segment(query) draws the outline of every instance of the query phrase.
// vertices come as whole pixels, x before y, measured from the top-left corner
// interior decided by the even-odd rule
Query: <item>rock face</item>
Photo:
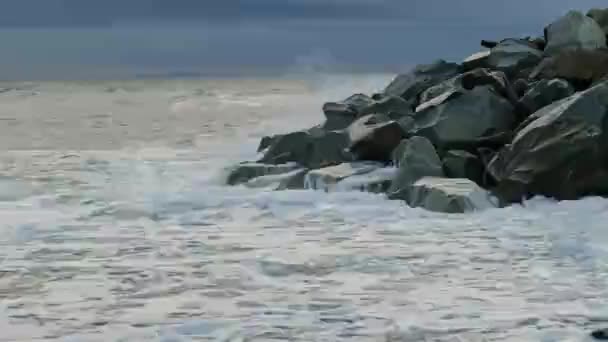
[[[537,66],[530,76],[531,78],[546,79],[561,78],[567,80],[573,85],[580,90],[584,90],[592,84],[600,80],[608,75],[608,50],[580,50],[566,50],[544,60]]]
[[[545,28],[545,36],[547,43],[545,53],[550,54],[554,54],[565,49],[583,49],[592,50],[602,48],[606,48],[606,35],[602,29],[596,21],[588,17],[577,11],[571,11],[561,18],[560,18]]]
[[[484,185],[484,175],[485,169],[481,160],[475,155],[467,151],[459,150],[451,150],[446,153],[442,160],[445,173],[448,178],[459,178],[470,179],[480,186]]]
[[[528,41],[520,39],[505,39],[492,49],[491,50],[487,60],[487,65],[490,69],[502,71],[509,75],[514,75],[517,71],[534,66],[539,63],[542,58],[543,54],[537,47]]]
[[[396,120],[401,118],[405,116],[411,116],[414,114],[411,103],[398,96],[387,95],[381,97],[368,106],[362,110],[362,114],[383,114],[387,116],[392,119]]]
[[[323,124],[323,128],[327,130],[338,130],[346,128],[362,114],[364,109],[372,105],[375,102],[371,98],[364,94],[355,94],[340,102],[328,102],[323,105],[323,111],[327,121]]]
[[[386,162],[390,161],[391,153],[399,144],[404,137],[406,133],[400,124],[383,115],[377,114],[372,114],[363,117],[354,122],[348,129],[348,134],[350,141],[350,151],[360,160],[382,161]]]
[[[358,189],[366,191],[370,190],[373,191],[382,189],[390,179],[379,177],[370,177],[364,178],[356,176],[368,175],[383,168],[383,164],[370,162],[355,162],[351,163],[346,163],[334,166],[311,171],[306,175],[304,183],[305,188],[317,190],[323,190],[327,192],[339,189],[349,190]],[[356,177],[358,182],[353,181]],[[343,182],[344,186],[340,187]]]
[[[498,207],[496,201],[492,199],[491,194],[473,182],[467,179],[428,177],[424,177],[414,183],[410,188],[409,194],[407,202],[412,207],[421,207],[430,211],[446,213],[464,213]]]
[[[432,143],[427,139],[423,137],[415,136],[403,142],[396,150],[399,154],[397,163],[398,171],[388,191],[389,198],[406,200],[410,186],[420,178],[428,176],[443,177],[444,173],[441,161]]]
[[[570,96],[574,93],[574,89],[567,81],[560,79],[553,79],[549,80],[542,80],[531,88],[525,94],[520,100],[518,106],[528,114],[535,112],[543,107],[548,105],[554,102]]]
[[[385,89],[384,92],[389,95],[398,96],[410,101],[415,101],[420,93],[430,87],[455,76],[460,72],[460,65],[453,63],[449,63],[443,60],[439,60],[430,64],[420,65],[415,68],[410,73],[398,75]]]
[[[427,137],[432,142],[441,149],[456,145],[470,143],[482,137],[510,130],[515,123],[514,107],[510,102],[495,92],[491,86],[482,86],[469,90],[457,90],[449,91],[419,108],[416,119],[416,129],[415,134]]]
[[[590,10],[587,14],[587,16],[593,19],[597,22],[607,36],[608,36],[608,8],[604,9],[595,8]]]
[[[316,134],[304,131],[300,131],[281,136],[273,142],[259,162],[267,164],[282,164],[290,162],[294,162],[304,167],[312,169],[333,165],[353,160],[346,150],[349,144],[348,135],[342,132],[319,132]]]
[[[276,175],[293,171],[299,168],[296,164],[272,165],[246,162],[236,165],[229,170],[226,182],[229,185],[243,184],[255,178],[271,175]]]
[[[518,132],[511,144],[504,148],[490,163],[489,170],[498,182],[497,194],[504,202],[513,202],[535,195],[541,195],[562,200],[576,199],[589,195],[608,195],[608,131],[608,82],[603,82],[586,91],[577,93],[567,98],[545,107],[531,116],[528,124]]]

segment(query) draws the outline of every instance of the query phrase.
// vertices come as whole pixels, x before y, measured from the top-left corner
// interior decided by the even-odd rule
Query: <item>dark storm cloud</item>
[[[338,21],[358,20],[362,21],[425,20],[470,20],[489,23],[526,22],[540,18],[552,17],[573,6],[584,9],[594,6],[606,5],[604,0],[523,0],[498,1],[486,0],[315,0],[2,0],[3,9],[0,13],[0,25],[9,26],[51,26],[108,25],[114,22],[145,21],[179,21],[183,20],[213,22],[256,21],[299,20],[312,20],[325,19]]]

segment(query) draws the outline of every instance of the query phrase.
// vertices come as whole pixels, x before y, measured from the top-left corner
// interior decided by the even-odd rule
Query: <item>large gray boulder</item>
[[[606,48],[606,34],[595,20],[582,14],[580,11],[570,11],[564,16],[547,26],[544,31],[547,44],[545,48],[545,53],[551,55],[566,49],[581,49],[592,50],[600,48]]]
[[[299,168],[299,166],[293,163],[281,165],[272,165],[250,162],[246,162],[230,167],[227,171],[226,184],[230,185],[234,185],[246,183],[255,178],[272,175],[277,175],[287,173],[295,170]]]
[[[326,118],[326,120],[322,127],[326,130],[340,130],[347,127],[360,116],[363,115],[364,109],[374,104],[374,100],[364,94],[355,94],[340,102],[329,102],[324,104],[322,109]]]
[[[518,108],[528,114],[535,112],[543,107],[548,105],[554,102],[570,96],[575,92],[574,88],[565,80],[561,79],[551,79],[549,80],[542,80],[529,89],[519,101]]]
[[[577,199],[587,195],[608,195],[608,80],[582,92],[577,93],[543,108],[530,116],[528,122],[517,134],[510,145],[501,150],[489,164],[488,170],[498,182],[496,194],[506,203],[519,201],[530,196],[541,195],[562,200]]]
[[[419,65],[410,72],[405,74],[400,74],[385,88],[384,92],[389,95],[398,96],[410,101],[416,101],[419,94],[423,91],[432,86],[457,75],[460,71],[460,65],[453,63],[449,63],[443,60],[438,60],[431,64]]]
[[[409,194],[407,202],[410,207],[420,207],[430,211],[445,213],[464,213],[489,209],[497,207],[497,202],[488,191],[484,190],[475,183],[468,179],[425,177],[420,179],[410,186]]]
[[[484,174],[485,170],[484,165],[480,159],[476,155],[464,150],[450,150],[445,153],[442,159],[445,175],[450,178],[463,178],[471,180],[481,186],[484,184]]]
[[[347,130],[350,141],[350,151],[360,160],[368,160],[386,162],[390,161],[391,153],[405,137],[406,133],[400,124],[384,115],[378,114],[372,114],[360,118],[351,125]]]
[[[431,140],[434,145],[442,149],[448,149],[452,146],[466,145],[486,136],[511,130],[515,123],[514,106],[506,99],[497,93],[490,85],[476,87],[470,90],[462,89],[451,90],[418,107],[416,119],[416,127],[412,134],[424,136]]]
[[[428,176],[443,177],[444,175],[442,163],[433,145],[428,139],[419,136],[416,136],[404,141],[395,150],[396,165],[398,169],[394,179],[388,191],[389,198],[396,199],[406,200],[410,186],[420,178]]]
[[[259,162],[267,164],[282,164],[290,162],[294,162],[304,167],[311,169],[334,165],[344,162],[352,161],[354,157],[347,151],[350,141],[348,135],[344,132],[325,131],[319,130],[302,131],[286,134],[281,136],[269,146],[265,153]]]
[[[463,68],[467,71],[480,68],[488,68],[492,70],[502,71],[509,75],[513,75],[523,69],[537,65],[541,60],[543,56],[543,52],[534,44],[527,40],[509,38],[497,43],[494,47],[489,50],[476,53],[466,58],[463,62]]]
[[[338,165],[310,171],[305,177],[304,186],[307,189],[322,190],[328,192],[339,190],[357,190],[379,192],[383,187],[386,188],[391,179],[384,172],[384,176],[376,171],[383,170],[384,165],[380,163],[368,162],[354,162],[352,163],[345,163]],[[375,173],[373,177],[368,176]]]

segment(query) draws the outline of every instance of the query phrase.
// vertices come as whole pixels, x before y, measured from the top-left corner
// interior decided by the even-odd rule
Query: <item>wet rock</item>
[[[584,15],[578,11],[570,11],[564,16],[553,22],[545,28],[545,38],[547,42],[545,53],[551,55],[562,51],[566,49],[581,49],[592,50],[600,48],[606,48],[606,35],[602,29],[596,21]]]
[[[364,109],[368,107],[374,103],[374,100],[363,94],[355,94],[340,102],[328,102],[323,105],[323,111],[327,120],[323,125],[324,130],[339,130],[347,127],[358,117],[362,115]]]
[[[578,90],[584,90],[593,84],[599,81],[608,75],[608,50],[566,50],[542,61],[534,70],[529,77],[535,79],[548,79],[561,78],[567,80]]]
[[[574,89],[567,81],[560,79],[552,79],[550,80],[543,80],[539,82],[534,86],[520,99],[518,107],[523,110],[528,114],[535,112],[543,107],[548,105],[554,102],[570,96],[574,93]]]
[[[592,337],[596,340],[604,340],[608,341],[608,328],[606,329],[599,329],[594,331],[589,335]]]
[[[300,190],[305,188],[305,178],[309,170],[305,169],[296,170],[286,174],[285,178],[281,180],[279,184],[275,190]]]
[[[484,184],[484,165],[477,156],[467,151],[461,150],[453,150],[446,152],[442,162],[446,176],[450,178],[465,178],[473,181],[477,184],[481,186]]]
[[[460,71],[460,65],[453,63],[449,63],[443,60],[439,60],[433,63],[416,66],[411,72],[404,74],[400,74],[387,86],[384,92],[387,94],[401,97],[409,101],[416,101],[419,94],[423,91],[432,86],[457,75]]]
[[[383,168],[383,164],[371,162],[352,162],[310,171],[305,177],[304,187],[309,189],[329,191],[333,191],[337,189],[338,184],[347,179],[356,176],[368,174],[381,168]]]
[[[505,203],[516,202],[531,196],[540,195],[561,200],[571,200],[590,195],[608,195],[608,121],[608,80],[595,86],[586,91],[578,93],[545,107],[531,115],[523,128],[518,131],[511,144],[502,149],[489,164],[488,170],[498,182],[496,193]]]
[[[346,150],[349,144],[349,139],[347,134],[343,132],[327,132],[320,130],[316,130],[311,132],[305,131],[295,132],[283,135],[273,142],[259,162],[269,164],[282,164],[290,162],[295,162],[302,166],[310,169],[314,169],[326,166],[335,165],[344,162],[352,161],[352,156]]]
[[[379,114],[371,114],[363,117],[359,119],[350,126],[347,131],[351,142],[350,151],[360,160],[366,160],[386,162],[390,161],[391,152],[395,149],[404,138],[406,133],[400,124],[396,121],[391,120],[387,116]]]
[[[290,172],[299,168],[296,164],[273,165],[263,164],[261,163],[245,162],[232,167],[228,171],[228,175],[225,183],[229,185],[234,185],[246,183],[252,179],[264,176],[282,174]]]
[[[492,86],[479,86],[469,90],[452,90],[422,105],[417,108],[416,127],[412,134],[424,136],[431,140],[436,147],[443,149],[448,149],[452,146],[471,143],[482,137],[499,133],[509,131],[515,123],[514,106],[507,100],[495,92]]]
[[[430,211],[445,213],[465,213],[475,211],[484,210],[497,207],[497,203],[489,192],[483,189],[470,180],[465,179],[429,177],[424,177],[415,182],[410,188],[407,203],[412,207],[420,207]]]
[[[261,152],[268,148],[274,141],[280,137],[280,135],[275,135],[271,136],[265,136],[261,139],[258,147],[257,152]]]
[[[395,164],[398,168],[397,172],[388,191],[389,198],[406,200],[411,185],[419,179],[423,177],[430,176],[443,177],[444,173],[441,161],[432,143],[427,138],[416,136],[402,142],[394,151]]]

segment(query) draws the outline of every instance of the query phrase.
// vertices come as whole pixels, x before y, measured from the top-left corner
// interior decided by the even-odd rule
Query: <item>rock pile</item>
[[[389,199],[402,200],[412,206],[440,212],[458,213],[510,204],[537,195],[566,200],[595,195],[608,197],[608,9],[593,9],[586,16],[577,11],[571,11],[544,28],[544,37],[509,38],[499,41],[481,41],[485,50],[472,55],[459,64],[440,60],[416,67],[408,73],[396,76],[381,94],[356,94],[342,101],[323,104],[325,122],[310,129],[263,138],[258,148],[263,155],[259,161],[241,163],[230,170],[228,184],[256,184],[256,178],[281,177],[278,189],[312,188],[327,191],[343,187],[385,193]]]

